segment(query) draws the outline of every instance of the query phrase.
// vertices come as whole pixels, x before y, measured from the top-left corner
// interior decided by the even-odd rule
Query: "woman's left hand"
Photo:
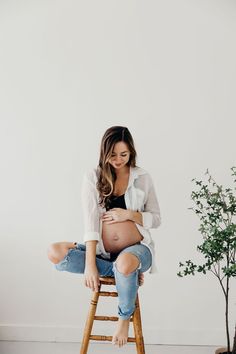
[[[102,219],[102,221],[104,221],[108,224],[112,224],[118,222],[122,222],[130,219],[130,211],[125,209],[119,208],[113,208],[103,214]]]

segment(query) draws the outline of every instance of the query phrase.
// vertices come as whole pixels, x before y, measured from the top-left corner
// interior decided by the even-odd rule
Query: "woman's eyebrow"
[[[124,151],[122,152],[120,153],[122,154],[127,152],[129,151]],[[117,153],[113,152],[111,153],[115,154]]]

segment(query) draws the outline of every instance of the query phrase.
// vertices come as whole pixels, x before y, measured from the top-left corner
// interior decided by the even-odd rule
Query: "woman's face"
[[[122,141],[117,143],[116,143],[112,152],[111,157],[109,160],[109,163],[116,169],[120,169],[124,167],[128,162],[130,157],[130,152],[128,147],[127,144]]]

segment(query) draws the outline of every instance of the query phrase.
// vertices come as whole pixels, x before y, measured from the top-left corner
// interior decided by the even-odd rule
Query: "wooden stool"
[[[118,317],[100,316],[95,316],[98,302],[100,296],[107,296],[116,297],[118,296],[117,292],[113,292],[101,291],[101,285],[115,285],[115,277],[100,277],[100,284],[98,292],[93,292],[93,294],[89,311],[84,331],[83,339],[81,347],[80,354],[87,354],[88,347],[90,339],[91,340],[108,341],[112,341],[112,336],[96,335],[91,335],[94,320],[105,321],[118,321]],[[144,339],[143,340],[141,318],[138,293],[137,295],[135,305],[135,310],[129,322],[133,322],[133,325],[135,337],[128,337],[128,342],[136,342],[136,348],[137,354],[145,354]]]

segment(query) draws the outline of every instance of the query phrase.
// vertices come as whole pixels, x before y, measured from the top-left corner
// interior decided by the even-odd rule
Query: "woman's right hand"
[[[90,288],[93,291],[98,292],[99,290],[98,288],[100,284],[99,279],[99,274],[96,266],[86,266],[85,269],[84,274],[85,286]]]

